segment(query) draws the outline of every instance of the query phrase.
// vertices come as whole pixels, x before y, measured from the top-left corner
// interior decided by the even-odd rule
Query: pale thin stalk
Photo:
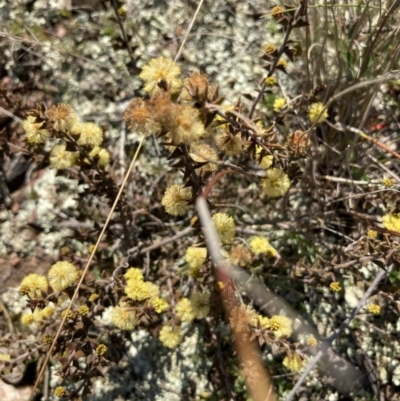
[[[184,46],[187,40],[194,23],[201,8],[204,1],[205,0],[200,0],[200,1],[187,30],[185,34],[184,38],[178,51],[174,59],[175,62],[177,62],[183,51]]]
[[[99,235],[96,243],[91,253],[87,263],[84,269],[75,291],[64,314],[64,315],[50,348],[48,351],[45,359],[32,390],[28,401],[32,401],[34,397],[35,392],[37,389],[53,351],[56,343],[59,337],[73,303],[77,297],[80,288],[100,243],[118,203],[130,175],[139,153],[145,138],[144,135],[141,140],[127,172],[112,206],[102,229]]]
[[[269,372],[267,368],[260,357],[259,350],[255,342],[244,337],[240,333],[236,331],[233,324],[232,329],[233,339],[238,357],[244,367],[251,367],[251,375],[248,369],[242,369],[251,398],[255,401],[277,401],[277,399]],[[207,247],[214,265],[217,279],[223,277],[227,279],[227,286],[232,278],[233,271],[231,267],[222,256],[221,251],[220,240],[211,219],[211,215],[204,196],[199,196],[196,201],[196,208],[198,212],[206,241]],[[223,298],[223,303],[228,317],[237,304],[234,296],[229,296],[225,297],[221,294]],[[256,381],[251,378],[253,374],[253,378],[257,377]]]

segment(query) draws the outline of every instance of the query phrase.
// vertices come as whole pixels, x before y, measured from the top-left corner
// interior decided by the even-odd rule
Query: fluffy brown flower
[[[145,135],[151,133],[157,129],[157,125],[153,118],[153,113],[148,103],[142,99],[136,98],[131,101],[126,110],[124,114],[124,119],[127,123],[129,129],[135,132],[141,133]]]

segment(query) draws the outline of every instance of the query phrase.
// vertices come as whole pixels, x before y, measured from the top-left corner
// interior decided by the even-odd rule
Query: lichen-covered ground
[[[281,315],[292,319],[292,335],[281,341],[258,323],[250,325],[269,370],[278,399],[285,399],[309,361],[321,349],[325,356],[300,385],[296,397],[300,400],[397,400],[400,387],[400,244],[399,90],[397,6],[355,3],[347,8],[325,6],[316,0],[301,17],[308,25],[295,27],[285,57],[289,64],[277,67],[277,85],[267,90],[255,113],[265,128],[272,127],[270,140],[275,165],[285,170],[290,179],[290,190],[281,198],[264,197],[258,180],[261,169],[250,154],[220,156],[218,170],[233,169],[235,174],[221,178],[212,191],[211,208],[231,214],[237,224],[234,245],[223,246],[230,259],[263,285],[263,290],[246,289],[247,276],[237,283],[237,299],[266,317]],[[191,1],[112,1],[36,0],[13,2],[0,0],[0,166],[0,378],[14,387],[0,387],[1,400],[18,400],[13,388],[19,389],[22,398],[33,385],[44,360],[47,345],[40,342],[44,335],[53,335],[61,319],[25,326],[20,318],[29,308],[19,289],[22,278],[33,273],[46,275],[53,264],[62,259],[72,261],[83,270],[142,136],[128,128],[123,115],[131,99],[145,95],[139,73],[151,59],[162,56],[174,58],[184,43],[178,62],[184,76],[195,70],[208,74],[212,88],[225,98],[222,108],[247,115],[267,74],[265,44],[280,46],[285,37],[280,23],[270,15],[272,6],[263,1],[205,0],[189,32],[189,26],[199,4]],[[101,291],[102,296],[91,308],[93,320],[88,336],[108,344],[108,353],[99,365],[100,376],[90,379],[90,392],[81,396],[88,400],[249,400],[227,320],[216,296],[217,286],[208,259],[198,276],[187,274],[186,248],[205,241],[196,224],[190,229],[194,208],[181,218],[168,215],[161,203],[166,188],[182,179],[182,172],[173,166],[168,148],[154,135],[147,136],[118,208],[95,256],[78,302],[83,303],[87,292]],[[27,146],[22,124],[31,109],[44,105],[47,109],[60,102],[72,106],[81,122],[93,121],[102,128],[110,160],[104,176],[78,169],[57,170],[48,163],[49,144],[39,154]],[[139,267],[147,280],[156,283],[174,311],[175,303],[197,290],[213,293],[209,317],[182,323],[183,342],[171,351],[159,342],[160,326],[176,317],[173,311],[166,317],[144,318],[136,329],[124,333],[113,326],[111,315],[123,284],[122,275],[129,266]],[[52,358],[36,399],[55,401],[54,391],[61,383],[62,358]],[[312,128],[304,154],[288,155],[290,133],[300,130],[305,132]],[[308,109],[315,102],[329,103],[327,121],[312,127]],[[255,236],[268,238],[272,250],[261,256],[249,245]],[[299,355],[299,369],[282,362],[294,355]],[[291,1],[286,15],[293,16],[300,3]],[[76,366],[83,371],[89,362],[76,359]],[[66,300],[60,295],[53,303],[59,307]],[[286,106],[280,109],[275,100],[283,98]],[[76,389],[80,382],[71,380],[69,388]],[[310,336],[319,343],[313,350]]]

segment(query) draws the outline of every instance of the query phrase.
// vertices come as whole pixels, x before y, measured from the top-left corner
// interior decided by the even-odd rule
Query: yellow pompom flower
[[[232,242],[236,232],[236,229],[233,217],[232,217],[225,213],[215,213],[212,217],[212,221],[221,240],[223,242],[227,243]]]
[[[216,138],[216,144],[219,149],[224,152],[229,156],[233,156],[237,155],[241,153],[243,149],[243,146],[242,141],[240,135],[232,135],[228,132],[224,132],[219,134]]]
[[[284,108],[286,104],[286,102],[285,98],[276,98],[273,105],[273,110],[276,112],[278,112]]]
[[[206,317],[209,315],[210,311],[210,293],[206,292],[197,292],[192,295],[190,300],[192,308],[194,314],[197,319],[201,319]]]
[[[20,288],[22,288],[24,295],[29,295],[30,298],[38,298],[42,297],[43,293],[47,292],[48,286],[47,280],[45,276],[34,273],[27,276],[22,280]]]
[[[264,48],[264,52],[267,54],[270,54],[274,53],[277,49],[275,45],[271,44],[266,44]]]
[[[143,281],[143,275],[140,269],[138,268],[132,268],[132,267],[128,269],[124,275],[124,277],[128,282],[128,280],[139,281]]]
[[[98,166],[103,168],[107,166],[109,164],[110,160],[110,154],[105,148],[101,148],[98,153],[97,155],[98,159],[98,163],[97,161]]]
[[[292,355],[288,356],[285,357],[283,361],[283,366],[284,366],[293,372],[299,372],[304,366],[304,362],[301,358],[297,353],[293,353]]]
[[[172,349],[175,348],[182,342],[183,336],[182,332],[179,326],[175,326],[173,327],[168,325],[164,325],[166,326],[163,326],[159,334],[159,338],[162,343],[164,346]]]
[[[138,319],[136,315],[135,311],[131,310],[129,306],[124,303],[122,303],[115,307],[112,311],[111,319],[113,324],[118,328],[122,330],[132,330],[138,323]]]
[[[34,317],[33,314],[29,313],[31,314],[23,314],[21,317],[21,322],[22,324],[27,326],[31,325],[34,321]]]
[[[172,92],[177,92],[180,88],[182,84],[180,79],[176,78],[181,72],[180,68],[176,65],[174,61],[170,58],[158,57],[159,58],[152,59],[149,64],[143,67],[142,71],[139,76],[145,83],[144,91],[152,94],[160,90],[160,84],[165,87]]]
[[[41,338],[41,342],[44,344],[49,345],[53,342],[54,337],[50,335],[43,335]]]
[[[169,306],[167,301],[161,298],[157,297],[152,299],[151,299],[150,303],[151,305],[157,313],[161,313],[165,312],[168,308],[168,306]]]
[[[251,240],[249,244],[251,249],[253,253],[257,255],[262,254],[266,254],[270,256],[274,257],[277,255],[277,251],[271,246],[267,238],[259,236],[254,236]]]
[[[368,230],[367,233],[367,237],[370,239],[376,239],[378,235],[378,232],[374,230]]]
[[[281,19],[283,16],[283,12],[286,10],[280,6],[274,6],[271,11],[271,15],[272,15],[274,19]]]
[[[190,188],[186,188],[180,185],[174,184],[166,189],[164,196],[161,202],[164,207],[167,213],[174,216],[180,216],[185,215],[190,208],[189,202],[191,201],[192,197],[192,192]]]
[[[95,147],[96,146],[100,146],[103,141],[103,132],[101,128],[96,124],[92,122],[86,122],[80,124],[80,135],[78,140],[78,144],[85,146]]]
[[[178,301],[178,302],[175,308],[176,314],[176,315],[180,320],[184,322],[188,322],[192,321],[195,317],[195,316],[190,300],[187,298],[183,298]]]
[[[70,309],[67,313],[67,310],[65,310],[61,312],[61,316],[63,319],[66,315],[67,316],[66,319],[69,320],[73,319],[74,315],[74,312],[71,310]]]
[[[88,301],[91,302],[95,302],[99,297],[99,295],[95,293],[94,293],[90,295]]]
[[[207,256],[207,248],[203,247],[192,247],[192,246],[187,248],[185,256],[185,260],[191,268],[195,269],[200,267],[205,263]]]
[[[103,356],[107,351],[107,346],[104,344],[100,344],[96,347],[95,352],[98,356]]]
[[[306,338],[306,344],[311,347],[316,347],[318,345],[318,341],[314,336],[310,335]]]
[[[277,62],[277,67],[279,67],[286,68],[288,64],[289,63],[285,60],[281,59]]]
[[[204,126],[200,119],[199,111],[196,109],[188,105],[177,105],[173,110],[166,128],[169,130],[169,136],[171,139],[173,144],[176,145],[183,143],[190,144],[199,140],[204,133]]]
[[[145,282],[137,280],[128,280],[125,290],[126,295],[130,298],[135,301],[143,301],[150,298],[155,298],[159,296],[160,289],[157,285],[150,282]]]
[[[56,387],[54,391],[54,395],[57,397],[64,397],[67,393],[66,388],[62,386],[57,386],[59,387]]]
[[[388,214],[387,214],[382,217],[382,221],[383,227],[389,230],[393,231],[400,232],[400,213],[390,213]]]
[[[28,116],[26,120],[23,121],[23,127],[25,131],[25,138],[28,143],[32,145],[44,143],[43,142],[51,136],[50,132],[46,129],[41,129],[43,122],[36,123],[36,117],[32,116]]]
[[[290,182],[289,178],[286,173],[282,170],[277,168],[273,168],[266,171],[265,179],[264,177],[263,182],[263,189],[265,194],[271,197],[279,197],[285,194],[288,190],[290,186]]]
[[[342,287],[340,283],[336,281],[330,284],[330,289],[334,292],[340,292],[342,289]]]
[[[279,315],[275,315],[270,318],[269,323],[269,327],[274,333],[277,338],[284,337],[290,337],[293,331],[292,326],[292,320],[289,318],[285,316]]]
[[[65,169],[71,167],[76,161],[78,157],[78,152],[71,152],[66,150],[66,144],[61,144],[59,145],[55,145],[51,151],[49,157],[50,165],[55,168],[59,170]]]
[[[384,187],[387,188],[392,188],[394,184],[394,182],[393,178],[389,177],[384,177],[386,178],[383,178],[381,182]]]
[[[318,123],[322,123],[327,120],[328,116],[328,113],[324,105],[320,102],[316,102],[318,103],[313,103],[310,108],[308,113],[310,121],[313,123],[315,122]]]
[[[373,314],[375,315],[379,315],[381,312],[381,307],[379,305],[375,304],[372,304],[368,306],[368,311]]]
[[[49,318],[53,315],[55,311],[54,307],[48,306],[47,306],[41,310],[40,313],[41,317],[44,318]]]
[[[82,316],[86,316],[90,311],[90,308],[86,305],[81,305],[78,310],[78,314]]]
[[[270,76],[265,79],[265,83],[267,87],[272,87],[276,85],[277,85],[277,80],[274,76]]]
[[[75,266],[69,262],[65,261],[60,261],[54,264],[53,264],[48,274],[48,281],[52,288],[56,291],[61,291],[70,286],[74,284],[78,279],[78,272]]]

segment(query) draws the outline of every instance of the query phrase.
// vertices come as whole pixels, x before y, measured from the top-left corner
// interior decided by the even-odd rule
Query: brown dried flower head
[[[202,74],[197,71],[193,71],[189,77],[185,78],[183,82],[184,88],[182,92],[182,99],[187,100],[193,100],[204,101],[207,99],[209,92],[209,80],[207,74]]]
[[[310,139],[309,134],[302,132],[304,131],[297,130],[297,131],[290,133],[287,142],[287,146],[290,153],[297,157],[304,157],[306,156],[310,146]]]
[[[73,127],[78,124],[78,119],[73,109],[68,105],[63,103],[59,103],[59,104],[51,106],[51,107],[46,114],[52,124],[55,130],[60,131],[64,133],[68,131],[73,131]]]
[[[134,98],[131,102],[126,110],[124,114],[124,119],[127,123],[129,130],[136,131],[145,135],[151,133],[157,129],[157,125],[153,118],[153,113],[148,103],[142,99],[138,98]]]

